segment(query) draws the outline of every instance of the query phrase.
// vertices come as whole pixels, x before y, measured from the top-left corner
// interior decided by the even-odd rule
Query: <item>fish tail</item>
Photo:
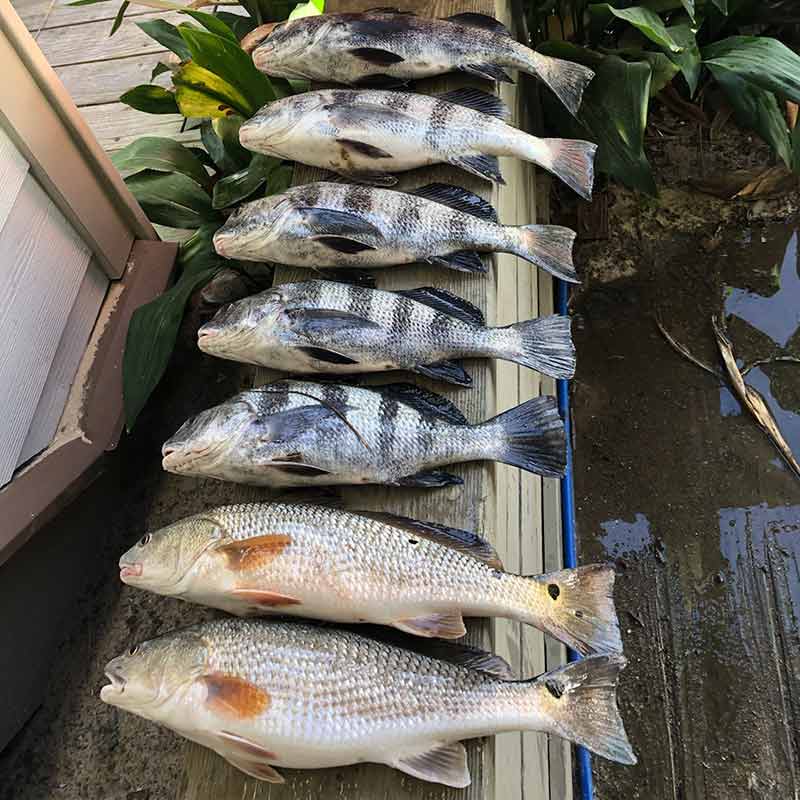
[[[520,68],[524,71],[538,78],[543,82],[554,92],[561,102],[572,114],[576,115],[580,107],[585,89],[596,74],[590,68],[577,63],[544,55],[528,48],[524,48],[526,52],[518,52],[521,61]]]
[[[516,323],[503,328],[493,329],[492,336],[498,341],[491,354],[559,379],[568,379],[574,376],[576,358],[574,346],[571,335],[571,320],[568,316],[552,315]]]
[[[564,425],[559,415],[555,398],[548,396],[541,396],[528,401],[497,416],[483,425],[492,428],[495,459],[531,472],[551,477],[563,477],[566,464],[566,443]]]
[[[594,176],[594,161],[597,145],[588,141],[552,138],[538,138],[524,132],[515,130],[514,140],[509,153],[536,163],[554,175],[586,200],[591,199]]]
[[[529,622],[583,655],[594,653],[615,653],[623,651],[618,619],[613,598],[614,568],[606,564],[592,564],[526,578],[529,588]]]
[[[628,765],[636,764],[637,760],[627,736],[617,705],[617,684],[620,672],[626,665],[626,659],[620,653],[591,656],[551,671],[528,682],[533,697],[528,696],[533,702],[533,728],[558,735],[612,761]]]
[[[571,283],[580,283],[573,264],[572,251],[576,235],[574,231],[565,227],[553,225],[539,225],[533,224],[510,229],[517,233],[517,241],[514,253],[561,279]]]

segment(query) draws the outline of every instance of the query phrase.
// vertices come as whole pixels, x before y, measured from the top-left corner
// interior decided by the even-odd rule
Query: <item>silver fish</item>
[[[366,388],[286,380],[241,393],[187,421],[163,447],[163,466],[167,471],[255,485],[286,486],[377,483],[390,485],[435,487],[463,483],[462,479],[437,469],[443,465],[478,460],[497,460],[546,476],[562,477],[566,458],[564,427],[552,396],[536,397],[481,424],[469,425],[460,410],[443,397],[408,383]]]
[[[588,67],[543,55],[517,42],[499,21],[483,14],[463,13],[444,19],[433,19],[378,9],[360,13],[346,13],[307,17],[284,23],[270,23],[254,30],[241,44],[252,53],[253,61],[259,70],[271,76],[387,88],[406,82],[458,70],[494,81],[512,81],[503,68],[517,69],[536,77],[550,87],[570,112],[575,114],[580,106],[583,91],[595,74]]]
[[[271,102],[240,127],[240,143],[249,150],[330,170],[362,183],[392,187],[397,179],[390,174],[439,163],[452,164],[480,177],[503,183],[497,156],[511,156],[534,162],[558,177],[580,195],[589,200],[593,183],[595,144],[579,140],[538,138],[504,123],[507,110],[498,97],[473,89],[463,89],[436,96],[376,90],[328,90],[305,92]]]
[[[486,327],[483,315],[475,306],[445,290],[427,287],[404,291],[389,292],[330,281],[313,281],[285,284],[241,300],[221,310],[197,332],[200,350],[219,357],[301,374],[347,374],[402,369],[467,387],[472,377],[451,358],[495,357],[519,363],[557,378],[572,378],[575,367],[575,350],[571,339],[569,316],[548,316],[503,327]]]
[[[517,730],[536,730],[555,734],[583,745],[601,756],[626,764],[637,763],[617,709],[616,685],[626,659],[620,654],[592,656],[530,680],[513,681],[507,663],[488,653],[447,643],[426,643],[434,656],[354,633],[300,623],[228,618],[191,627],[142,643],[108,663],[101,700],[159,723],[215,751],[244,773],[276,784],[284,781],[275,767],[309,769],[341,766],[364,762],[382,763],[421,779],[461,788],[470,784],[465,748],[459,740]]]
[[[569,228],[551,225],[500,226],[494,208],[481,197],[458,187],[438,183],[427,185],[409,193],[359,185],[325,182],[315,182],[241,205],[215,234],[213,241],[217,253],[226,257],[251,261],[270,261],[309,268],[354,267],[365,269],[417,262],[428,262],[463,271],[483,272],[487,269],[478,253],[511,252],[568,282],[579,282],[572,260],[572,247],[576,234]]]
[[[621,651],[622,646],[613,599],[614,567],[597,564],[535,576],[520,576],[505,571],[493,546],[473,533],[382,512],[350,512],[328,507],[299,504],[273,503],[227,506],[207,510],[146,535],[120,558],[120,578],[129,585],[244,615],[276,612],[342,623],[365,622],[386,625],[423,637],[459,638],[466,633],[463,616],[506,617],[535,626],[582,653]]]

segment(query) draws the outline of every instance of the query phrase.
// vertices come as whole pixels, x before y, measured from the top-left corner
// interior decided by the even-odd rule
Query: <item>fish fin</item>
[[[388,50],[380,48],[366,47],[361,47],[348,50],[349,54],[368,63],[381,66],[387,66],[401,62],[405,60],[402,56]]]
[[[575,372],[576,354],[570,331],[571,320],[568,316],[550,315],[535,319],[521,322],[508,326],[507,330],[517,331],[520,338],[520,348],[516,352],[505,354],[504,358],[558,379],[571,379]]]
[[[446,17],[447,21],[471,27],[476,27],[513,38],[508,28],[492,16],[474,12],[465,12]]]
[[[497,82],[514,83],[514,80],[507,74],[503,68],[497,65],[489,63],[473,63],[461,65],[459,69],[464,72],[486,79]]]
[[[354,365],[358,363],[356,360],[337,352],[326,348],[309,346],[303,346],[295,348],[316,360],[330,364],[345,365]]]
[[[497,211],[487,201],[478,195],[463,188],[442,183],[433,183],[413,190],[411,194],[436,202],[462,212],[470,214],[476,217],[498,223]]]
[[[355,81],[352,85],[359,88],[372,89],[383,89],[383,90],[404,88],[408,85],[409,81],[401,78],[397,78],[386,74],[371,74],[373,75],[364,76]]]
[[[577,114],[580,107],[585,89],[594,77],[595,73],[588,66],[534,52],[531,57],[531,67],[525,70],[542,80],[556,95],[561,102],[573,115]]]
[[[485,273],[489,270],[481,258],[479,254],[473,251],[461,251],[445,255],[432,257],[427,260],[431,263],[435,263],[448,268],[464,272]]]
[[[299,208],[298,210],[315,239],[325,236],[340,237],[373,237],[379,239],[383,238],[382,232],[375,226],[365,220],[358,214],[340,210],[312,207]]]
[[[284,779],[268,762],[277,759],[276,755],[248,739],[228,731],[215,732],[221,747],[216,751],[236,768],[252,777],[274,783],[285,783]]]
[[[546,732],[556,734],[610,760],[629,765],[637,763],[618,710],[616,692],[619,675],[627,662],[622,654],[607,654],[588,657],[554,670],[528,682],[536,695],[536,706],[540,709],[537,721],[537,730],[542,730],[542,721]]]
[[[497,182],[499,184],[504,185],[505,183],[500,170],[498,157],[484,154],[475,154],[467,156],[456,156],[451,158],[450,163],[484,179]]]
[[[531,602],[536,608],[534,624],[581,654],[622,652],[622,643],[618,619],[614,604],[613,593],[615,574],[612,566],[605,564],[592,564],[571,569],[529,577],[532,582]],[[542,613],[542,587],[546,587],[547,595],[544,619]]]
[[[458,639],[466,634],[466,629],[460,612],[438,613],[413,618],[394,621],[391,625],[404,632],[426,638],[438,637],[444,639]]]
[[[321,268],[316,268],[316,271],[327,280],[358,286],[365,288],[376,288],[377,284],[374,275],[368,272],[361,270],[349,268],[333,268],[329,269]]]
[[[361,141],[343,138],[336,138],[337,143],[354,152],[370,158],[379,159],[393,158],[392,154],[378,147]]]
[[[461,666],[467,669],[474,670],[505,680],[513,680],[514,676],[512,669],[506,660],[497,655],[475,647],[446,640],[432,639],[424,640],[416,639],[411,641],[411,647],[428,656],[434,658]]]
[[[439,488],[452,485],[462,485],[464,480],[460,477],[440,470],[431,470],[429,471],[424,471],[400,478],[391,483],[390,485],[406,487],[435,488]]]
[[[267,691],[244,678],[219,672],[203,675],[197,679],[206,689],[205,705],[213,711],[222,715],[239,719],[250,719],[259,715],[270,706],[271,698]]]
[[[224,540],[215,546],[214,551],[226,558],[230,569],[243,572],[257,569],[268,564],[280,555],[292,541],[290,536],[282,534],[267,534],[259,536],[234,541]]]
[[[433,782],[456,788],[464,788],[470,785],[471,779],[467,763],[466,750],[460,742],[438,745],[426,751],[403,757],[390,763],[392,767],[412,776],[426,781]]]
[[[324,405],[306,405],[273,413],[253,423],[261,429],[261,439],[270,442],[280,442],[290,440],[309,428],[326,420],[338,418],[336,411]]]
[[[425,365],[418,365],[412,370],[416,373],[432,379],[441,381],[456,385],[468,387],[472,386],[472,379],[468,372],[458,363],[450,360],[445,360]]]
[[[398,182],[397,177],[388,173],[377,171],[356,171],[352,172],[340,173],[345,177],[355,182],[385,188],[394,187]]]
[[[587,200],[591,199],[594,180],[594,160],[597,149],[597,145],[591,142],[580,140],[546,138],[539,140],[539,147],[546,156],[542,158],[537,158],[537,163],[557,177],[583,198]]]
[[[514,407],[482,424],[493,427],[499,427],[496,456],[497,460],[546,477],[563,477],[566,465],[566,439],[564,425],[559,414],[555,398],[551,396],[540,396]]]
[[[427,286],[408,290],[400,290],[395,293],[428,306],[442,313],[473,325],[484,326],[485,322],[483,312],[471,303],[445,289]]]
[[[486,540],[474,533],[435,523],[420,521],[386,512],[378,511],[356,511],[355,513],[378,521],[393,527],[403,529],[411,534],[420,536],[471,556],[496,569],[503,569],[502,563],[494,547]]]
[[[312,478],[331,474],[330,470],[313,465],[308,464],[279,462],[272,462],[269,466],[286,474]]]
[[[538,266],[562,280],[572,283],[580,283],[573,262],[572,251],[576,233],[570,229],[562,226],[533,224],[515,228],[519,235],[519,241],[513,253]]]
[[[311,238],[337,252],[345,254],[355,254],[366,251],[376,249],[373,245],[369,245],[347,237],[339,236],[329,236],[316,236]]]
[[[395,383],[369,387],[372,389],[391,399],[409,406],[423,415],[436,418],[454,425],[467,425],[468,423],[461,410],[450,401],[442,396],[411,383]]]
[[[286,310],[286,315],[292,324],[294,330],[303,335],[311,336],[333,332],[380,328],[378,324],[361,316],[344,311],[331,309],[298,308]]]
[[[363,15],[376,14],[395,14],[407,16],[416,16],[415,12],[412,11],[402,10],[396,7],[377,7],[369,9],[362,12]]]
[[[502,119],[508,118],[510,112],[505,103],[493,94],[470,87],[461,88],[438,95],[437,99],[463,106],[478,112]]]
[[[259,607],[267,608],[291,605],[300,605],[301,601],[293,597],[257,589],[237,588],[230,591],[233,597],[246,603],[248,607],[261,608]]]

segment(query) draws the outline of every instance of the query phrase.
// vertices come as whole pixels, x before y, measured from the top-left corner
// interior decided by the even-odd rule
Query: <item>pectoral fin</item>
[[[308,227],[313,238],[325,236],[350,237],[354,238],[373,237],[379,239],[383,238],[380,230],[357,214],[345,211],[322,208],[305,208],[300,211],[303,220]]]
[[[352,151],[357,154],[371,158],[378,159],[393,158],[392,154],[376,146],[360,141],[351,139],[339,138],[336,141],[345,148]]]
[[[430,470],[403,477],[394,481],[393,485],[408,487],[439,488],[452,485],[463,485],[463,479],[459,477],[441,470]]]
[[[217,547],[216,551],[227,559],[229,568],[238,572],[245,572],[265,566],[279,556],[291,542],[291,536],[282,534],[268,534],[241,540],[225,542]]]
[[[313,239],[335,251],[346,254],[354,254],[370,250],[376,250],[374,246],[349,238],[342,236],[314,236]]]
[[[459,364],[453,361],[445,360],[434,364],[424,365],[419,365],[413,370],[417,373],[433,379],[467,387],[472,385],[472,378]]]
[[[407,633],[427,638],[436,637],[446,639],[453,639],[460,638],[465,635],[466,630],[462,616],[458,611],[449,613],[435,613],[425,616],[395,621],[393,626]]]
[[[467,272],[484,273],[488,271],[479,254],[473,251],[460,251],[451,254],[429,258],[429,261],[455,270]]]
[[[356,314],[338,310],[328,309],[309,309],[302,308],[288,310],[286,314],[291,323],[294,330],[302,335],[311,336],[336,332],[374,329],[379,328],[379,324]]]
[[[387,66],[404,61],[403,57],[386,49],[369,47],[352,48],[348,52],[352,55],[368,63],[381,66]]]
[[[205,686],[206,692],[205,705],[216,713],[239,720],[256,717],[265,711],[271,703],[271,697],[267,691],[253,683],[238,676],[219,672],[205,675],[197,679]]]
[[[463,745],[458,742],[439,745],[433,748],[414,754],[405,756],[391,763],[394,768],[413,776],[427,781],[434,782],[457,788],[464,788],[470,785],[471,780],[467,762],[466,751]]]
[[[231,591],[231,595],[236,599],[245,602],[249,607],[256,608],[267,608],[290,605],[299,605],[301,601],[296,598],[276,593],[258,589],[239,588]]]
[[[219,741],[218,752],[236,768],[253,777],[273,783],[285,783],[284,779],[268,762],[275,759],[276,755],[250,740],[227,731],[221,731],[216,734]]]
[[[325,348],[308,346],[296,348],[315,360],[331,364],[344,365],[354,365],[358,363],[356,360],[337,352]]]

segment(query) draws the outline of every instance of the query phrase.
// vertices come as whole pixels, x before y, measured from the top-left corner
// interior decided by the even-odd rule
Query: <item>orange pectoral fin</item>
[[[234,570],[242,572],[250,571],[266,565],[279,556],[292,541],[290,535],[278,534],[268,534],[243,540],[228,542],[217,547],[218,552],[227,558],[229,567]]]
[[[296,598],[264,590],[240,588],[232,590],[231,594],[237,599],[242,601],[250,607],[263,608],[291,605],[298,605],[302,602]]]
[[[249,719],[257,716],[269,707],[271,700],[269,693],[251,682],[237,676],[220,673],[213,673],[200,678],[207,690],[206,705],[215,712],[238,719]]]

